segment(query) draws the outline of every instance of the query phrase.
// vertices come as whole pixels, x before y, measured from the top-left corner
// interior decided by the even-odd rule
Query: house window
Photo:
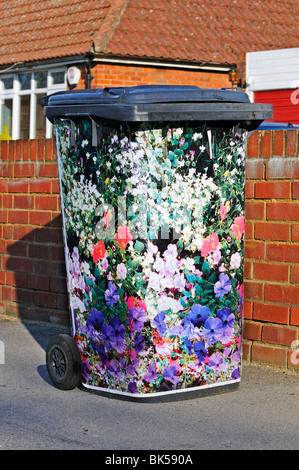
[[[46,95],[51,94],[57,91],[63,91],[67,89],[66,80],[66,68],[59,68],[48,70],[38,70],[29,72],[0,75],[0,138],[22,139],[27,139],[52,138],[52,126],[50,122],[45,119],[44,113],[40,103],[41,98]]]

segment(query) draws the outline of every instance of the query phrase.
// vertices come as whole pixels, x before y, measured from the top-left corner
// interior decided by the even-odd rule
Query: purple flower
[[[143,335],[139,333],[137,333],[135,337],[134,348],[137,354],[141,353],[142,352],[144,348],[145,342]]]
[[[131,393],[137,393],[137,387],[135,382],[130,382],[128,385],[128,391]]]
[[[126,350],[125,331],[125,327],[120,321],[120,320],[116,317],[110,320],[109,325],[104,324],[102,328],[102,340],[104,344],[108,350],[115,349],[120,355]]]
[[[235,317],[233,313],[231,313],[230,309],[225,307],[221,310],[218,310],[216,316],[216,317],[220,319],[222,323],[221,328],[222,331],[217,334],[217,338],[219,342],[220,341],[224,344],[228,343],[229,342],[233,339],[234,335],[234,325]]]
[[[184,344],[187,349],[189,355],[193,354],[192,353],[192,346],[191,342],[187,339],[185,339]]]
[[[98,337],[97,333],[93,325],[91,324],[88,321],[85,323],[80,327],[79,328],[80,333],[83,334],[89,338],[94,341],[97,341]]]
[[[150,383],[151,382],[158,377],[156,370],[155,362],[148,367],[148,373],[144,375],[144,379],[148,382]]]
[[[206,307],[199,305],[195,304],[191,309],[191,311],[188,316],[188,317],[194,325],[199,327],[204,324],[210,313],[209,309]]]
[[[170,382],[175,385],[180,381],[180,377],[176,375],[179,369],[180,368],[178,364],[176,365],[173,364],[173,365],[166,366],[163,372],[163,377]]]
[[[105,299],[108,306],[111,306],[119,301],[119,296],[118,291],[116,287],[112,282],[108,282],[108,288],[105,292]]]
[[[240,378],[240,372],[239,368],[237,368],[233,370],[232,375],[232,379],[236,379]]]
[[[110,343],[113,348],[119,353],[123,353],[126,349],[125,334],[125,326],[120,322],[119,318],[115,317],[111,319],[110,319],[109,323],[111,327],[112,326],[113,330],[111,334],[110,335]]]
[[[205,339],[209,345],[218,341],[218,336],[222,334],[222,322],[220,318],[214,317],[210,317],[205,321],[204,325],[204,329],[202,333]]]
[[[114,348],[111,346],[110,337],[113,336],[114,332],[114,331],[111,325],[107,325],[105,322],[102,327],[102,333],[101,338],[107,350],[110,350]]]
[[[101,344],[99,344],[96,346],[96,350],[100,358],[102,363],[104,364],[106,363],[108,359],[106,354],[104,346]]]
[[[118,361],[114,359],[110,361],[109,368],[110,373],[117,379],[121,380],[123,378],[123,374],[121,370],[118,362],[116,362]]]
[[[134,307],[129,309],[129,315],[128,324],[130,324],[131,322],[134,331],[141,331],[144,325],[144,323],[147,319],[145,310],[140,307],[134,308]]]
[[[209,367],[213,369],[216,372],[223,372],[226,368],[226,364],[224,359],[220,352],[215,352],[209,359]]]
[[[127,374],[134,376],[136,372],[136,370],[140,362],[139,359],[134,359],[131,364],[129,363],[125,368]]]
[[[223,273],[221,273],[219,279],[219,280],[214,286],[214,291],[216,295],[216,298],[222,297],[229,292],[230,292],[231,288],[231,283],[228,275]]]
[[[87,383],[90,379],[91,370],[89,362],[86,360],[85,359],[82,363],[82,374]]]
[[[157,328],[157,330],[160,336],[163,337],[164,333],[165,333],[167,328],[165,322],[164,323],[165,316],[165,312],[162,311],[155,316],[152,323],[153,325],[153,327]]]
[[[188,315],[184,320],[184,326],[182,330],[179,329],[176,334],[181,338],[188,338],[189,340],[194,339],[200,339],[200,333],[199,328],[194,325]]]
[[[193,348],[199,362],[203,362],[205,358],[206,358],[208,353],[206,348],[205,347],[205,343],[204,343],[200,341],[194,343]]]
[[[98,331],[101,330],[102,326],[104,322],[104,317],[102,313],[96,309],[92,307],[91,312],[91,313],[87,322],[88,327],[89,326],[91,325],[95,328],[94,329]]]
[[[234,315],[229,308],[225,307],[222,309],[217,311],[216,317],[220,318],[222,322],[222,328],[233,328],[234,326],[235,317]]]

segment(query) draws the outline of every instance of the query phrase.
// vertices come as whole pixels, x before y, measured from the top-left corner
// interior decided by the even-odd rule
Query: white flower
[[[230,268],[232,269],[236,269],[240,267],[241,261],[241,257],[238,251],[231,256]]]
[[[83,140],[81,145],[82,147],[83,148],[88,145],[88,140]]]
[[[183,307],[180,301],[167,296],[168,295],[161,295],[159,299],[158,300],[158,311],[164,311],[170,309],[173,311],[171,312],[178,313],[181,309],[182,311]]]
[[[174,282],[172,278],[170,277],[164,277],[166,278],[162,278],[160,282],[163,289],[167,288],[170,289],[174,287]]]
[[[124,263],[119,263],[121,264],[118,264],[116,271],[118,278],[125,279],[126,279],[127,273],[127,269]]]
[[[128,143],[128,138],[126,137],[124,137],[120,142],[121,147],[125,147]]]
[[[193,140],[195,141],[199,139],[202,139],[202,135],[201,133],[197,133],[195,132],[192,137]]]
[[[86,308],[83,302],[74,294],[72,294],[71,302],[73,310],[79,309],[81,313],[84,313],[86,310]]]
[[[192,272],[195,270],[194,260],[191,258],[188,257],[180,261],[180,267],[183,266],[189,271]]]
[[[168,342],[165,342],[161,345],[155,345],[155,348],[158,354],[162,356],[168,356],[171,354],[172,350],[172,344]]]
[[[181,274],[176,274],[174,277],[174,287],[180,291],[182,291],[184,289],[186,282],[185,278],[184,277],[183,273],[179,273]]]
[[[118,144],[119,140],[117,135],[114,135],[111,139],[111,144],[115,144],[114,143]]]
[[[158,272],[159,272],[159,273],[163,271],[164,266],[164,262],[162,258],[161,258],[159,254],[156,258],[156,260],[153,265],[154,269]]]
[[[158,273],[151,272],[150,275],[148,285],[148,287],[152,288],[154,290],[159,291],[160,289],[160,275],[156,274]]]

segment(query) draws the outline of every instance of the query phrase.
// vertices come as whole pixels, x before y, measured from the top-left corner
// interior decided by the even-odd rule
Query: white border
[[[75,321],[73,313],[71,291],[71,279],[69,267],[67,238],[66,233],[65,213],[63,196],[62,185],[62,174],[61,165],[62,165],[60,152],[60,148],[58,140],[58,133],[55,125],[54,128],[57,160],[58,176],[59,183],[60,201],[62,217],[62,221],[63,241],[64,247],[65,263],[67,279],[67,287],[69,299],[69,307],[71,316],[72,326],[72,333],[73,337],[76,333],[75,326]]]
[[[240,379],[231,380],[226,382],[204,385],[196,387],[189,387],[184,389],[174,390],[159,392],[148,393],[140,394],[142,393],[137,394],[115,390],[90,385],[82,383],[82,386],[90,390],[105,392],[107,394],[111,394],[120,395],[125,397],[142,399],[145,398],[155,398],[164,396],[169,395],[174,395],[178,394],[191,392],[214,388],[238,383],[242,380]]]

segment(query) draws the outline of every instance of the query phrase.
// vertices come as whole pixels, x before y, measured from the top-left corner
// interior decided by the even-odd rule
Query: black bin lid
[[[99,117],[122,121],[182,121],[186,120],[201,121],[256,121],[260,122],[266,119],[271,119],[273,114],[273,108],[271,104],[251,103],[247,95],[238,88],[234,90],[225,88],[219,90],[213,89],[203,89],[197,86],[171,85],[150,85],[146,86],[63,91],[46,96],[40,101],[46,116],[52,123],[55,117],[73,118],[82,116]]]

